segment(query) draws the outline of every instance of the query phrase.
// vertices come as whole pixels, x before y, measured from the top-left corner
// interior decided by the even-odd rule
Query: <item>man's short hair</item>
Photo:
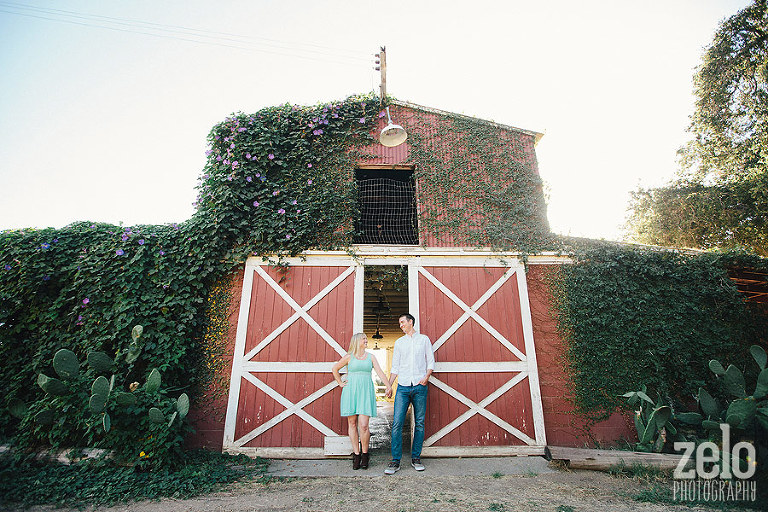
[[[398,318],[406,317],[414,326],[415,324],[415,317],[409,313],[405,313],[401,315]]]

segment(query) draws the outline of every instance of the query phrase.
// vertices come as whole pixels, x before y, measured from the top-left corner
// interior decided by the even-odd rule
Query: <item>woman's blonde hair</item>
[[[348,353],[352,355],[352,356],[356,356],[358,352],[360,345],[362,339],[366,337],[365,333],[357,333],[352,335],[349,347]]]

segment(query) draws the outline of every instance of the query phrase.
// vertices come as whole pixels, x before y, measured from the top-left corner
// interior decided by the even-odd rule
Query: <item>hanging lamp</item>
[[[386,107],[386,110],[388,123],[382,130],[379,137],[379,140],[382,145],[386,147],[395,147],[403,143],[407,138],[407,131],[401,126],[393,123],[390,116],[389,107]]]

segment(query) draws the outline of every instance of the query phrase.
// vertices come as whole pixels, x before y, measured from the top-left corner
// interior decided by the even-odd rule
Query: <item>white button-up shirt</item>
[[[434,370],[434,365],[435,361],[431,342],[427,336],[415,332],[413,336],[405,335],[395,341],[392,363],[390,373],[398,376],[398,385],[411,386],[418,384],[425,377],[428,370]]]

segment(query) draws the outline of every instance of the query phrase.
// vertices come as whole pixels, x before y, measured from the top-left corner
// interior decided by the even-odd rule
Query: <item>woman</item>
[[[388,378],[381,369],[375,357],[366,352],[368,339],[364,333],[357,333],[352,336],[348,353],[332,366],[333,377],[342,389],[341,402],[341,417],[347,416],[348,422],[348,431],[353,450],[353,469],[368,469],[369,459],[368,451],[370,438],[369,423],[370,417],[376,417],[376,402],[375,391],[370,371],[374,369],[379,377],[387,385],[387,393],[391,390]],[[344,366],[348,367],[347,381],[343,381],[339,372]]]

